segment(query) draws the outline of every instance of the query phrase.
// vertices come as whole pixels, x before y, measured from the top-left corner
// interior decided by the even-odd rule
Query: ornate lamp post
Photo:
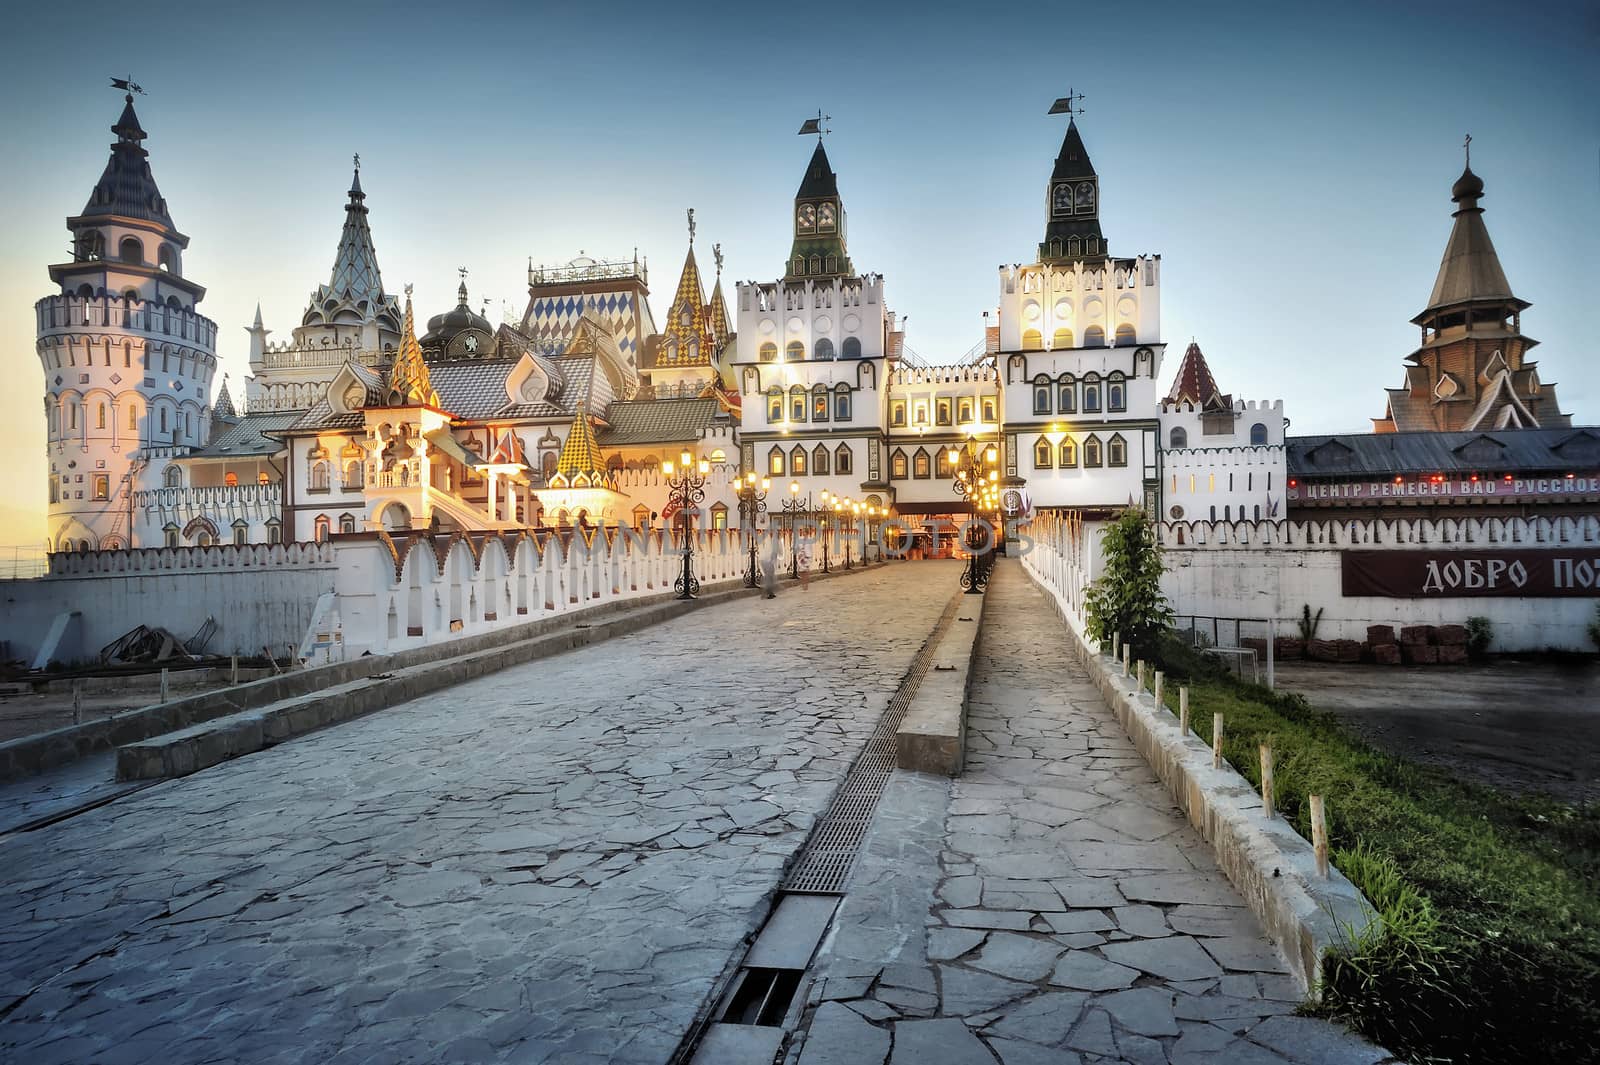
[[[954,491],[971,505],[973,518],[988,518],[998,512],[998,449],[993,443],[985,444],[970,436],[963,447],[951,447],[946,455],[955,474]],[[996,535],[995,525],[991,523],[986,549],[981,553],[977,550],[979,530],[974,522],[969,525],[967,544],[969,563],[961,578],[961,586],[968,594],[979,594],[984,590],[992,567]]]
[[[857,525],[863,510],[861,503],[851,502],[848,508],[848,519],[847,534],[845,542],[845,549],[846,553],[845,566],[847,570],[852,568],[851,553],[851,542],[856,535]],[[865,564],[864,556],[861,563]]]
[[[661,469],[667,480],[669,495],[668,507],[681,516],[683,539],[683,571],[675,584],[678,600],[692,600],[697,598],[699,584],[693,572],[692,512],[704,501],[710,463],[702,458],[696,467],[692,454],[686,450],[680,454],[680,464],[676,470],[670,461],[663,462]]]
[[[741,520],[741,526],[745,533],[748,547],[748,562],[744,583],[746,588],[756,588],[759,584],[756,538],[756,527],[758,515],[767,511],[766,496],[770,486],[770,479],[761,478],[758,490],[755,472],[750,472],[738,481],[737,495]]]
[[[822,550],[822,571],[825,575],[830,572],[829,553],[829,532],[832,525],[832,518],[830,510],[830,500],[837,501],[837,497],[831,495],[829,491],[825,489],[821,493],[821,504],[818,521]]]
[[[809,493],[806,501],[801,501],[799,497],[800,486],[797,481],[791,481],[789,488],[789,498],[780,501],[781,509],[787,516],[787,522],[791,538],[791,579],[799,579],[798,566],[797,543],[795,536],[796,516],[809,509]]]

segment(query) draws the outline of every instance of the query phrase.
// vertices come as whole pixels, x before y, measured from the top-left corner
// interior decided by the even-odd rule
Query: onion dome
[[[468,304],[468,291],[463,279],[458,289],[458,305],[452,310],[429,318],[427,333],[419,340],[425,354],[431,358],[449,359],[454,358],[470,359],[486,357],[492,353],[495,329],[488,319],[472,310]]]

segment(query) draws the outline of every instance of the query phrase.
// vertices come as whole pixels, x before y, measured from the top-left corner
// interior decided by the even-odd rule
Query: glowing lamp
[[[670,460],[662,461],[661,470],[663,474],[670,477],[674,472],[674,465]]]
[[[680,454],[680,462],[682,466],[686,468],[690,466],[694,458],[688,450],[683,450]]]

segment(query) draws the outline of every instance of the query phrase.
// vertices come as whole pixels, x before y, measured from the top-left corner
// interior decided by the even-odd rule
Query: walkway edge
[[[1227,764],[1213,770],[1211,750],[1196,735],[1181,736],[1176,719],[1121,673],[1120,663],[1095,651],[1070,623],[1059,601],[1028,567],[1022,567],[1055,607],[1069,633],[1069,645],[1137,748],[1196,829],[1212,847],[1218,863],[1273,941],[1279,944],[1292,973],[1312,1001],[1321,999],[1321,958],[1330,949],[1364,935],[1379,918],[1361,892],[1333,866],[1327,879],[1316,877],[1313,847],[1280,817],[1265,818],[1259,795],[1245,778]]]
[[[901,769],[958,777],[964,767],[967,707],[971,674],[981,628],[986,596],[963,594],[957,607],[957,614],[940,638],[931,659],[930,668],[921,681],[896,734],[896,764]]]

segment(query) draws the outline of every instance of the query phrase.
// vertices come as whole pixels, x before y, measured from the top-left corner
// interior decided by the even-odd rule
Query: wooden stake
[[[1130,647],[1126,644],[1122,644],[1122,666],[1121,673],[1124,678],[1128,677],[1130,673]]]
[[[1186,739],[1190,728],[1189,695],[1189,689],[1186,685],[1180,687],[1179,698],[1179,712],[1180,736]]]
[[[1158,670],[1154,672],[1154,678],[1153,680],[1155,704],[1158,710],[1163,707],[1163,689],[1164,675],[1162,671]]]
[[[239,662],[237,653],[230,655],[231,671],[231,675],[230,682],[231,686],[237,686],[239,682]]]
[[[160,674],[160,702],[164,704],[169,701],[169,668],[163,667]]]
[[[82,720],[82,680],[74,680],[72,690],[72,698],[73,718],[74,724],[81,724]]]
[[[1273,749],[1267,744],[1263,743],[1259,747],[1261,766],[1261,787],[1263,806],[1265,816],[1270,819],[1274,813],[1274,795],[1275,773]]]
[[[1111,652],[1113,658],[1116,659],[1120,657],[1121,653],[1121,645],[1120,632],[1115,632],[1112,639]]]
[[[1141,695],[1144,691],[1145,673],[1145,660],[1138,660],[1136,668],[1137,690]]]
[[[1317,875],[1325,880],[1329,875],[1328,840],[1323,797],[1319,795],[1311,795],[1309,799],[1312,833]]]
[[[1213,769],[1219,769],[1222,762],[1222,748],[1224,728],[1224,721],[1222,713],[1215,713],[1213,725]]]

